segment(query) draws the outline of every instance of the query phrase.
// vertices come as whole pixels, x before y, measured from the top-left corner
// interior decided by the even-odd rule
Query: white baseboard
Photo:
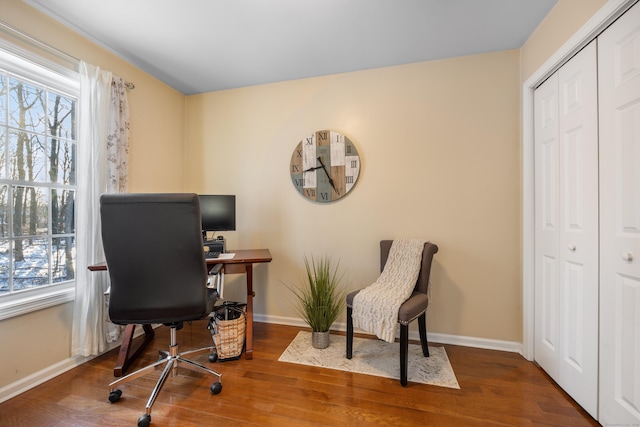
[[[55,377],[84,363],[98,356],[97,355],[84,357],[82,356],[71,357],[54,364],[12,383],[0,388],[0,403],[10,399]],[[108,345],[106,350],[102,354],[120,346],[119,342],[115,342]],[[143,329],[137,328],[134,334],[134,338],[143,334]]]
[[[61,361],[46,368],[32,374],[6,386],[0,388],[0,403],[10,399],[53,378],[63,373],[80,365],[93,358],[94,357],[73,357]]]
[[[434,333],[428,333],[428,338],[430,342],[445,344],[456,345],[477,348],[517,353],[522,354],[522,343],[509,341],[489,339],[473,337]],[[420,340],[417,332],[414,333],[410,333],[410,338],[413,339]]]
[[[522,343],[517,342],[489,339],[437,333],[428,332],[428,340],[435,343],[455,345],[478,348],[518,353],[522,355]],[[286,325],[300,327],[308,327],[302,319],[289,317],[260,315],[254,314],[254,321],[260,322]],[[332,325],[332,330],[341,331],[346,331],[346,324],[337,322]],[[419,340],[419,336],[418,331],[410,331],[409,338],[412,340]],[[355,331],[363,334],[363,331]]]
[[[97,356],[87,357],[70,357],[8,385],[0,388],[0,403],[5,401],[41,384],[92,359]],[[522,354],[522,343],[454,335],[435,333],[428,333],[429,342],[504,351]],[[306,323],[299,318],[254,314],[254,321],[300,327],[307,327]],[[346,323],[334,323],[332,330],[346,331]],[[419,340],[418,331],[410,331],[409,339]],[[118,343],[114,343],[106,352],[118,347]],[[142,334],[142,330],[136,330],[136,337]]]

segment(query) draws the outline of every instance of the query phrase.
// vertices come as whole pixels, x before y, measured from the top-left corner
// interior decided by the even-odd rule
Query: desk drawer
[[[247,264],[224,264],[224,270],[225,274],[242,274],[246,273],[247,269]]]

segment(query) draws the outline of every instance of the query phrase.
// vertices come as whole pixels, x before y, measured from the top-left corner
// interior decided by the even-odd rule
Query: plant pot
[[[312,334],[312,347],[318,349],[323,349],[328,347],[329,345],[329,331],[323,332],[319,332],[313,331]]]

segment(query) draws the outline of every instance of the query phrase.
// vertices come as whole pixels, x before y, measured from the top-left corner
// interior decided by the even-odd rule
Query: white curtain
[[[125,81],[121,78],[113,76],[111,83],[107,145],[106,174],[107,180],[107,193],[128,193],[128,166],[129,144],[129,111]],[[108,318],[108,297],[103,299],[103,319],[106,329],[106,341],[110,343],[119,341],[123,331],[124,327],[111,323]]]
[[[100,227],[99,196],[106,192],[119,192],[127,190],[128,131],[129,127],[127,99],[123,79],[113,78],[112,73],[81,61],[80,68],[81,89],[80,94],[78,159],[79,171],[77,205],[78,209],[77,236],[77,281],[72,336],[72,355],[86,356],[98,354],[106,349],[106,342],[118,340],[120,328],[108,324],[104,294],[108,286],[108,275],[102,272],[90,272],[86,267],[104,260]]]
[[[111,87],[110,115],[109,128],[107,139],[107,191],[110,193],[124,193],[128,192],[128,166],[129,144],[129,110],[127,96],[126,82],[121,78],[113,76]]]

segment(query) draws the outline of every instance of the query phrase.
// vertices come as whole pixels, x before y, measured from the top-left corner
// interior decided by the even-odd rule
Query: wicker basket
[[[212,335],[219,361],[238,359],[242,353],[245,342],[246,328],[246,317],[244,304],[226,304],[216,309],[214,317],[210,320],[213,325]]]

